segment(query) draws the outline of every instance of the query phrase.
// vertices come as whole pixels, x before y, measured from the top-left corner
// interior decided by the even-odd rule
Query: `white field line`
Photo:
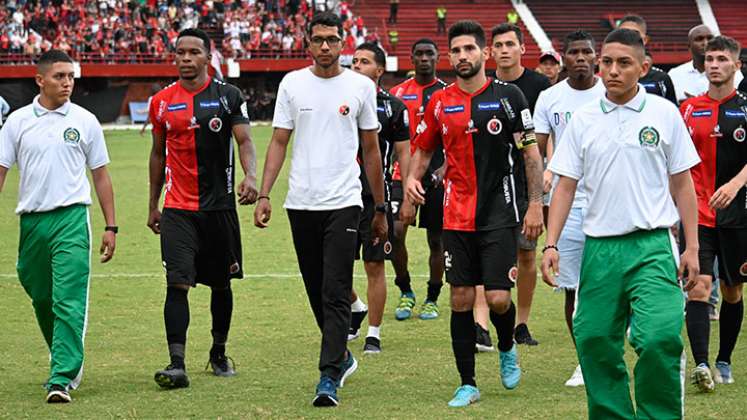
[[[141,278],[164,277],[166,273],[160,272],[154,272],[152,273],[122,273],[100,274],[93,274],[92,278]],[[274,273],[256,274],[250,273],[252,274],[244,274],[244,278],[292,278],[301,278],[301,273]],[[14,274],[3,273],[5,274],[0,274],[0,278],[17,278],[17,274],[13,273]],[[411,277],[418,278],[428,278],[428,275],[411,275]],[[355,278],[366,278],[366,276],[364,275],[353,274]]]

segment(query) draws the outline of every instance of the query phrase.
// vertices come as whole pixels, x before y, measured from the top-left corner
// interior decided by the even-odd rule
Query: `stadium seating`
[[[736,0],[711,0],[710,3],[722,34],[730,36],[736,39],[741,43],[743,48],[747,48],[747,25],[745,19],[745,2]]]

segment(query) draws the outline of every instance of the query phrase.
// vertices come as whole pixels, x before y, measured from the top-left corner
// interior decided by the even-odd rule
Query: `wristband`
[[[543,254],[549,249],[554,249],[555,251],[559,251],[558,247],[555,245],[547,245],[542,248],[542,252]]]
[[[109,231],[114,233],[117,234],[118,232],[118,226],[114,225],[108,225],[110,226],[106,226],[104,230],[105,230],[105,232]]]
[[[269,196],[261,195],[262,196],[258,196],[257,200],[263,199],[267,199],[269,202],[270,198]]]

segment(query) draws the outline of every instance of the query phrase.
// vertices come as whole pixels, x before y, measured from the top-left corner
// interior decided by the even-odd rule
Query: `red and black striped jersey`
[[[164,207],[186,210],[222,210],[235,208],[234,185],[234,145],[232,139],[232,126],[239,124],[250,124],[246,104],[239,89],[216,79],[209,79],[203,87],[193,92],[188,91],[177,81],[153,96],[149,109],[154,134],[165,134],[166,140],[165,198]]]
[[[436,150],[442,145],[446,154],[447,166],[445,177],[444,216],[444,229],[463,231],[480,231],[517,226],[526,210],[527,204],[524,176],[519,176],[517,165],[522,153],[517,145],[514,134],[533,130],[532,117],[526,99],[518,87],[496,80],[489,80],[484,86],[472,94],[462,91],[455,83],[434,94],[417,129],[416,146],[425,150]]]
[[[747,94],[736,91],[719,102],[705,94],[682,102],[680,109],[701,160],[691,171],[697,195],[698,207],[698,225],[710,227],[743,228],[747,227],[747,199],[745,186],[741,188],[729,206],[721,210],[714,210],[708,204],[715,191],[735,177],[747,163]]]

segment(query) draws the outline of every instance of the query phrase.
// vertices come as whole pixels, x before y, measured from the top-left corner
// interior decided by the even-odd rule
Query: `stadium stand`
[[[745,5],[744,1],[736,0],[710,0],[711,6],[718,23],[719,27],[721,33],[732,37],[736,39],[741,43],[743,48],[747,47],[747,25],[745,25]]]

